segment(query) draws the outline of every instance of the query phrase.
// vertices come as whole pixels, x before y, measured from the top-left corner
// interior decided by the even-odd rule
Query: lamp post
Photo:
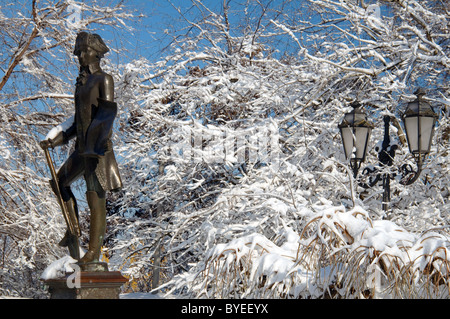
[[[430,106],[423,98],[424,92],[420,89],[415,92],[417,99],[408,103],[407,107],[402,117],[404,123],[409,149],[414,157],[417,166],[417,170],[413,170],[411,166],[407,164],[402,165],[400,171],[403,177],[400,182],[402,185],[409,185],[415,182],[418,178],[421,172],[424,159],[429,153],[435,125],[437,119],[437,115]],[[350,163],[355,179],[361,164],[365,159],[371,131],[374,125],[367,121],[367,117],[361,110],[361,105],[357,102],[352,104],[353,110],[345,115],[343,120],[338,126],[340,130],[346,158]],[[365,188],[374,187],[381,179],[383,188],[383,210],[387,212],[390,199],[390,181],[395,175],[388,173],[378,173],[378,169],[364,168],[363,175],[369,175],[374,178],[369,180],[369,184],[359,184]],[[384,119],[384,136],[381,149],[378,153],[378,159],[381,167],[392,166],[397,145],[391,145],[389,128],[390,126],[391,117],[385,114]]]

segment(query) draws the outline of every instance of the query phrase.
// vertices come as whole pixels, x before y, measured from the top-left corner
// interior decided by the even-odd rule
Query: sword
[[[79,237],[81,236],[81,232],[78,226],[73,221],[62,198],[60,190],[56,172],[49,151],[47,147],[43,148],[48,165],[53,179],[54,185],[54,189],[63,214],[65,220],[70,233]]]

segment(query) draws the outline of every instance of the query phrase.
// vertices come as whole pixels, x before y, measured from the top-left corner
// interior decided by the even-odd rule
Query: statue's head
[[[92,53],[96,58],[101,59],[109,50],[108,48],[99,35],[86,32],[80,32],[77,36],[74,51],[73,53],[80,58],[83,52],[93,51],[96,53]]]

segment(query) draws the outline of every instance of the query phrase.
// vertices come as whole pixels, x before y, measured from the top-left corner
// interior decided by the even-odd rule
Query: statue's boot
[[[76,216],[77,222],[78,225],[78,211],[77,206],[75,201],[72,197],[69,201],[63,202],[66,207],[69,214],[70,215]],[[67,247],[70,241],[72,236],[72,235],[68,228],[64,236],[58,244],[59,246],[63,247]]]
[[[73,234],[67,229],[65,235],[59,243],[59,246],[64,247],[68,247],[70,256],[78,261],[80,258],[79,251],[79,247],[78,236],[75,234]],[[64,202],[70,217],[72,215],[75,220],[73,221],[79,229],[78,222],[78,213],[77,206],[75,201],[72,197],[69,201]]]
[[[88,203],[90,210],[90,233],[89,246],[88,250],[85,254],[80,260],[79,264],[86,263],[98,262],[100,257],[101,249],[106,229],[106,198],[99,198],[97,192],[93,191],[87,191],[86,194]]]
[[[62,239],[59,243],[59,246],[68,248],[70,256],[75,259],[78,260],[80,259],[79,248],[79,244],[78,237],[75,235],[71,234],[69,230],[66,230],[65,236]]]

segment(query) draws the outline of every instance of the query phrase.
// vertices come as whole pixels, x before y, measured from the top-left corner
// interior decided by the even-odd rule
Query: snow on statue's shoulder
[[[77,263],[77,260],[72,258],[71,256],[64,256],[64,257],[55,261],[48,266],[44,271],[41,276],[41,279],[46,280],[59,278],[64,277],[67,273],[71,273],[75,271],[74,267],[73,269],[73,264]]]
[[[65,131],[74,123],[74,116],[72,116],[69,118],[64,122],[58,125],[50,130],[45,138],[45,140],[52,139],[54,139],[60,132]]]

